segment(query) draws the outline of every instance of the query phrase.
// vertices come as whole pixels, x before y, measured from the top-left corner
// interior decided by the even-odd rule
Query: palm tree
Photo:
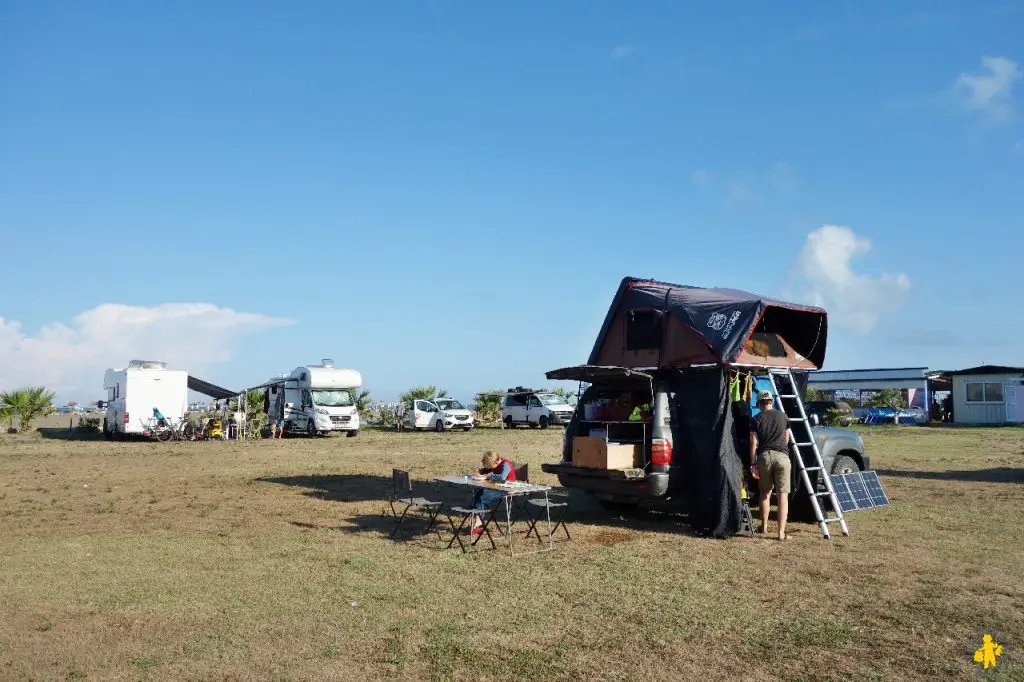
[[[401,394],[399,399],[403,402],[411,402],[415,400],[433,400],[439,398],[443,398],[448,396],[448,392],[444,389],[438,390],[434,384],[427,386],[416,386]]]
[[[19,428],[23,433],[30,430],[33,421],[40,417],[50,414],[53,410],[52,401],[56,392],[46,390],[44,387],[32,387],[6,392],[0,392],[0,415],[9,422],[9,430],[13,430],[14,417],[18,416]]]
[[[362,415],[369,412],[371,408],[371,392],[366,389],[355,389],[351,391],[352,401],[358,413]]]

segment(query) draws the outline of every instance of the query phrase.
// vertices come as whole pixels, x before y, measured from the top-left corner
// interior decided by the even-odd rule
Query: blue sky
[[[895,366],[965,367],[983,362],[1023,364],[1021,217],[1024,213],[1024,3],[939,2],[721,3],[646,2],[460,3],[439,1],[417,3],[5,2],[0,9],[0,228],[6,288],[0,299],[0,387],[45,382],[69,398],[96,399],[105,366],[154,355],[235,388],[323,357],[360,369],[375,396],[388,399],[412,384],[436,383],[467,399],[480,389],[542,383],[544,370],[584,361],[620,277],[632,275],[705,286],[731,286],[825,304],[832,314],[828,368]]]

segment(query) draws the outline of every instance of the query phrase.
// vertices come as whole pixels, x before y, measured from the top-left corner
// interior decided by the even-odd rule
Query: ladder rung
[[[825,497],[830,496],[833,494],[825,490],[825,492],[823,492],[815,493],[815,496],[820,497]]]
[[[806,471],[817,471],[822,470],[822,467],[815,466],[813,467],[804,467],[805,472]]]
[[[791,422],[803,422],[807,420],[801,417],[792,417],[788,419]]]
[[[795,444],[798,446],[810,446],[815,444],[812,442],[799,442]]]
[[[824,524],[825,523],[833,523],[840,522],[844,520],[843,517],[832,517],[823,519]]]
[[[793,394],[778,394],[779,399],[780,398],[788,398],[793,399],[798,397],[797,395]]]

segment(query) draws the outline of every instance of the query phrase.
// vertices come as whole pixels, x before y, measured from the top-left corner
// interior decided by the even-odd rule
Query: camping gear
[[[681,367],[699,364],[716,364],[819,369],[826,358],[827,316],[823,309],[779,301],[756,294],[732,289],[709,289],[626,277],[622,280],[596,341],[587,364],[636,368],[658,368]]]
[[[843,535],[848,537],[849,531],[830,476],[825,470],[823,462],[798,390],[798,387],[790,369],[770,370],[767,377],[773,388],[775,406],[788,416],[796,443],[794,460],[824,539],[830,539],[829,524],[838,523]],[[810,475],[813,471],[816,481],[824,483],[825,491],[819,492]],[[827,498],[831,506],[831,510],[825,510],[820,503],[821,498]]]
[[[444,503],[427,500],[421,497],[413,497],[411,479],[408,471],[393,469],[392,475],[393,481],[393,495],[389,504],[396,523],[389,537],[395,538],[399,532],[410,511],[421,512],[429,520],[425,532],[433,530],[437,533],[438,539],[442,539],[436,521],[437,517]],[[404,507],[400,516],[396,509],[396,504]]]

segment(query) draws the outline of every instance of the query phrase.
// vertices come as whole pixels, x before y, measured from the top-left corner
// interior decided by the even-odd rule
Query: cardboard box
[[[573,441],[573,449],[572,462],[574,466],[603,469],[623,469],[635,467],[637,462],[640,458],[640,446],[636,444],[629,444],[607,443],[604,438],[592,437],[575,437]]]

